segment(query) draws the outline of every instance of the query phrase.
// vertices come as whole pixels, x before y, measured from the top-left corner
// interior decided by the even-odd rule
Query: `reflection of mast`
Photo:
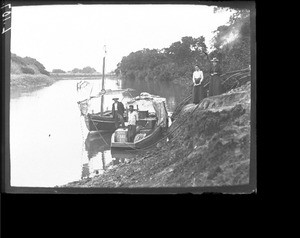
[[[104,88],[105,72],[105,63],[106,49],[106,45],[104,45],[104,52],[103,63],[102,78],[102,90],[106,89]],[[104,99],[104,95],[102,95],[101,98],[101,116],[103,116],[103,111]]]
[[[106,170],[105,164],[104,151],[100,154],[102,154],[102,166],[103,170]]]
[[[88,163],[84,163],[82,166],[82,172],[81,179],[88,178],[90,174],[89,170],[89,166]]]

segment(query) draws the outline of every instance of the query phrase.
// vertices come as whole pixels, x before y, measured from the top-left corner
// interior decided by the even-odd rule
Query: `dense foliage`
[[[250,27],[250,12],[246,10],[239,10],[230,17],[229,25],[221,26],[215,31],[215,36],[213,40],[214,50],[211,54],[213,56],[217,56],[221,61],[222,68],[224,72],[229,71],[237,70],[241,69],[246,68],[251,64],[251,59],[250,54],[251,50],[250,48],[251,44],[250,40],[251,36]]]
[[[184,77],[190,77],[192,73],[195,64],[199,64],[201,68],[206,68],[207,64],[206,55],[202,52],[206,52],[207,48],[205,44],[205,38],[202,36],[198,38],[188,37],[183,37],[181,40],[174,43],[169,47],[161,50],[153,49],[144,49],[130,54],[122,59],[115,71],[117,75],[122,74],[126,79],[151,80],[157,80],[170,81],[175,78]]]
[[[89,74],[91,73],[95,73],[96,71],[95,69],[89,66],[85,67],[83,69],[75,68],[70,72],[75,73],[85,73]]]
[[[59,69],[54,69],[53,68],[52,73],[67,73],[63,70]]]
[[[212,42],[214,47],[208,55],[205,42],[205,38],[202,36],[195,38],[188,36],[180,38],[182,40],[172,43],[168,48],[160,49],[145,49],[131,53],[127,56],[123,57],[122,61],[118,64],[115,73],[122,76],[126,79],[139,80],[146,80],[171,81],[175,79],[191,79],[195,64],[198,64],[204,73],[205,78],[208,73],[211,65],[209,60],[215,57],[219,58],[222,70],[224,72],[243,69],[249,67],[250,63],[250,14],[248,10],[236,10],[230,19],[228,25],[221,26],[215,31],[215,35]]]
[[[11,61],[21,66],[21,69],[23,73],[28,74],[34,74],[34,70],[33,69],[29,67],[31,65],[35,67],[36,67],[40,74],[48,75],[49,76],[50,74],[45,68],[42,64],[35,59],[30,57],[25,57],[23,58],[12,53],[11,56]]]
[[[22,73],[27,74],[35,74],[34,70],[32,68],[26,67],[21,67]]]

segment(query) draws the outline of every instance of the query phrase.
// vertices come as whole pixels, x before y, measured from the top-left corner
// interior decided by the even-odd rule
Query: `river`
[[[111,151],[109,146],[111,134],[108,133],[101,135],[89,133],[85,125],[83,117],[81,117],[77,102],[78,97],[76,87],[78,80],[69,79],[58,81],[52,85],[32,92],[24,93],[16,97],[11,98],[10,103],[10,172],[11,176],[10,181],[11,186],[42,187],[51,187],[58,186],[102,173],[113,166],[117,166],[121,162],[125,162],[132,157],[132,153],[121,151]],[[167,99],[167,109],[172,112],[181,98],[183,90],[179,86],[167,83],[139,82],[122,81],[115,78],[106,78],[105,87],[112,89],[118,89],[130,87],[136,90],[132,94],[135,96],[142,92],[147,92],[168,98]],[[101,79],[97,80],[87,80],[92,84],[95,91],[99,90],[101,83]],[[113,101],[107,100],[104,106],[106,108],[110,108]]]

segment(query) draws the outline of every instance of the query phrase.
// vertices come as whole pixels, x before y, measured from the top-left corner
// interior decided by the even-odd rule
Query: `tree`
[[[219,56],[223,70],[224,71],[231,71],[246,68],[251,64],[250,49],[251,45],[250,38],[250,11],[246,9],[242,10],[237,10],[231,17],[229,21],[229,25],[221,26],[215,31],[215,36],[213,39],[214,50],[211,54],[211,57]]]
[[[52,73],[66,73],[66,72],[60,69],[54,69],[53,68]]]
[[[78,68],[75,68],[70,72],[75,73],[80,73],[82,71]]]
[[[29,67],[24,67],[26,66],[22,67],[21,68],[22,72],[25,74],[34,74],[35,73],[33,69]]]
[[[97,71],[95,69],[89,66],[85,67],[80,71],[83,73],[91,73],[89,74],[94,73]]]

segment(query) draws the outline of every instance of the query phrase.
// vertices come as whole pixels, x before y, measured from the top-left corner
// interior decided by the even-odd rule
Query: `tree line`
[[[210,68],[210,59],[216,57],[220,60],[220,64],[223,72],[237,70],[249,67],[251,59],[250,58],[250,10],[236,10],[234,14],[230,17],[228,24],[218,27],[212,40],[213,50],[208,54],[204,36],[200,36],[196,38],[189,36],[182,37],[180,41],[172,43],[169,47],[161,49],[145,49],[130,53],[128,56],[123,57],[121,61],[117,66],[115,73],[127,79],[136,80],[146,80],[169,81],[176,79],[191,79],[195,64],[199,65],[205,76],[208,75]],[[215,8],[216,12],[221,8]]]
[[[83,68],[82,69],[76,68],[72,69],[74,70],[69,71],[69,73],[82,73],[87,74],[96,73],[97,71],[93,68],[89,66]],[[59,69],[54,69],[53,68],[52,73],[66,73],[66,71]]]

